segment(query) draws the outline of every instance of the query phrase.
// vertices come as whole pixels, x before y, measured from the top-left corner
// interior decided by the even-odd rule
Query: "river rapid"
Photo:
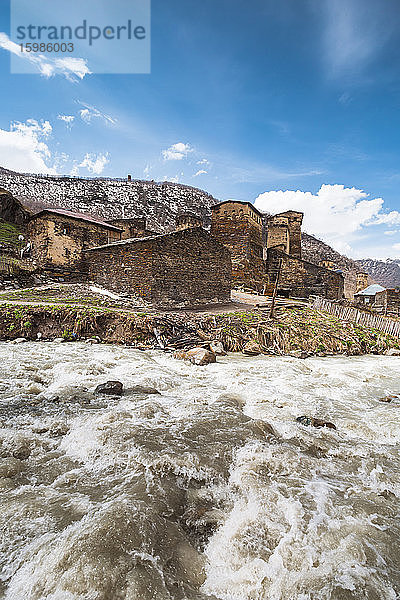
[[[400,598],[400,472],[399,468],[400,402],[380,403],[379,397],[400,393],[399,357],[339,357],[300,359],[229,355],[206,367],[197,367],[158,351],[143,352],[125,347],[68,343],[37,343],[0,343],[0,549],[1,561],[0,598],[7,600],[394,600]],[[95,386],[108,380],[121,380],[126,391],[122,397],[94,397]],[[338,430],[308,428],[295,421],[299,415],[310,415],[334,422]],[[137,394],[131,390],[134,385],[154,386],[161,394]]]

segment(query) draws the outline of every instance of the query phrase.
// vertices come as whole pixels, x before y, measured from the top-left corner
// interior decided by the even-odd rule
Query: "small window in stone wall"
[[[67,224],[64,224],[62,230],[63,235],[69,235],[71,232],[71,226]]]

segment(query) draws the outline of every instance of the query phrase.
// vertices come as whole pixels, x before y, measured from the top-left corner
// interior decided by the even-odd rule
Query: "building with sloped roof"
[[[40,267],[48,269],[55,268],[73,268],[78,270],[82,268],[82,251],[87,248],[117,241],[121,239],[122,230],[111,224],[86,214],[59,209],[52,209],[48,208],[41,211],[30,218],[27,228],[27,234],[31,245],[30,258]]]
[[[367,305],[372,305],[375,301],[375,297],[377,293],[385,290],[385,288],[378,284],[373,284],[360,291],[355,294],[354,299],[356,303]]]
[[[224,302],[230,301],[232,275],[231,256],[228,250],[201,227],[184,229],[167,234],[134,239],[129,239],[85,250],[84,255],[89,279],[95,283],[117,292],[139,297],[148,302],[164,305],[178,304],[187,305]]]

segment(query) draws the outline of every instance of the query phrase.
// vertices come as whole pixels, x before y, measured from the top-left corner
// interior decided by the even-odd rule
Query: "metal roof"
[[[359,291],[354,295],[360,296],[358,295],[365,296],[372,296],[379,292],[384,291],[386,288],[378,284],[372,284],[363,290]]]

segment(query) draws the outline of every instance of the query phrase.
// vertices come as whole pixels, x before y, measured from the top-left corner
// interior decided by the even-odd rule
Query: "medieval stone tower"
[[[247,202],[231,201],[225,201],[212,207],[212,216],[211,233],[216,239],[230,250],[232,257],[233,283],[234,287],[242,287],[258,291],[262,291],[265,281],[264,251],[262,237],[262,214],[251,204]]]
[[[368,288],[368,273],[364,272],[358,272],[357,275],[356,289],[356,293],[357,293],[362,290],[364,290],[367,286]]]
[[[301,228],[303,217],[303,213],[290,210],[273,216],[268,219],[267,248],[277,248],[294,257],[301,258]]]
[[[184,230],[185,229],[203,227],[203,219],[200,217],[192,213],[182,213],[177,217],[176,222],[176,228],[175,226],[176,231]]]

